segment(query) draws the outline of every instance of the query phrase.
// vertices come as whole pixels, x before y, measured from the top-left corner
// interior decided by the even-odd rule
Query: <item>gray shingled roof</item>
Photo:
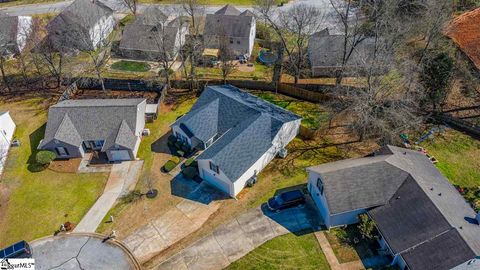
[[[364,208],[369,209],[369,214],[376,223],[379,230],[395,253],[405,254],[405,259],[412,269],[436,269],[433,262],[435,258],[452,267],[461,263],[465,258],[473,254],[480,255],[480,226],[469,222],[468,218],[475,219],[475,213],[468,203],[438,170],[424,154],[411,150],[390,146],[386,146],[377,151],[374,156],[347,160],[312,167],[308,169],[319,174],[325,184],[324,190],[329,208],[334,209],[332,214]],[[449,236],[444,250],[431,243],[448,232]],[[455,237],[451,230],[457,232],[461,237]],[[423,258],[427,254],[432,254],[427,258]],[[377,208],[373,203],[378,203]]]
[[[189,113],[177,120],[173,125],[184,125],[193,133],[195,137],[205,142],[213,137],[219,138],[197,158],[199,159],[211,159],[215,164],[219,165],[221,169],[232,181],[236,181],[243,173],[271,147],[273,139],[283,124],[300,119],[300,117],[288,111],[229,85],[223,86],[207,86]]]
[[[144,52],[163,53],[163,48],[165,48],[172,58],[175,49],[175,45],[178,34],[180,30],[180,24],[175,20],[167,24],[166,24],[168,17],[157,7],[148,7],[144,13],[138,16],[134,23],[127,25],[124,30],[120,44],[120,49],[132,50],[136,50]],[[156,53],[150,56],[155,57]]]
[[[237,16],[241,14],[241,12],[235,7],[232,5],[228,4],[226,5],[217,11],[216,10],[215,15],[230,15]]]
[[[204,36],[210,36],[225,35],[229,37],[240,38],[248,38],[250,35],[250,31],[254,21],[254,17],[249,15],[249,13],[241,13],[235,8],[231,6],[227,5],[218,11],[214,14],[207,14],[204,32]]]
[[[110,8],[99,2],[92,3],[90,0],[75,0],[53,19],[48,23],[47,28],[49,33],[44,45],[50,46],[57,50],[61,50],[73,48],[80,50],[88,50],[93,49],[91,43],[89,34],[89,30],[97,24],[100,19],[106,16],[110,16],[113,12]]]
[[[344,39],[344,35],[330,35],[328,29],[325,29],[312,35],[309,40],[308,45],[308,53],[310,62],[312,67],[337,67],[342,65]],[[347,66],[364,66],[367,61],[373,56],[373,49],[374,39],[370,38],[366,38],[357,45],[348,60]]]
[[[17,39],[18,29],[18,16],[7,16],[5,17],[0,17],[0,54],[5,55],[11,54],[18,53]]]
[[[103,150],[108,149],[116,144],[130,149],[134,149],[137,139],[135,132],[137,129],[137,118],[139,114],[145,114],[145,112],[137,110],[137,105],[147,101],[144,99],[92,99],[88,100],[67,100],[50,107],[48,115],[47,125],[44,138],[40,147],[44,146],[53,140],[58,140],[76,146],[80,146],[83,141],[105,139]]]

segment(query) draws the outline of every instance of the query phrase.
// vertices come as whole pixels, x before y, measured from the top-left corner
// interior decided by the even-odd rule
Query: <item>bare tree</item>
[[[160,67],[159,75],[164,78],[167,86],[170,86],[170,74],[175,61],[180,55],[182,47],[185,43],[185,37],[188,30],[188,24],[180,16],[172,21],[168,21],[167,17],[162,21],[158,22],[158,25],[153,28],[151,32],[152,38],[156,52],[150,58],[158,63]]]
[[[223,83],[226,84],[227,82],[227,78],[237,67],[237,63],[235,60],[235,54],[232,50],[229,44],[229,42],[230,38],[225,34],[223,34],[219,36],[219,57],[221,73],[222,73]]]
[[[355,77],[366,77],[366,85],[361,88],[352,88],[337,86],[333,94],[338,97],[331,101],[331,106],[338,115],[350,117],[350,130],[358,135],[359,139],[375,139],[381,143],[391,143],[398,140],[398,135],[404,131],[418,128],[423,120],[420,110],[419,104],[423,96],[423,89],[418,80],[418,73],[411,68],[417,66],[413,61],[405,59],[397,65],[391,55],[397,46],[402,46],[402,41],[393,30],[398,26],[391,23],[390,12],[385,6],[381,4],[382,0],[372,0],[372,10],[376,15],[371,18],[369,32],[372,41],[368,53],[357,55],[362,66],[355,69],[362,74],[354,74]],[[379,74],[379,71],[391,70],[387,75]]]
[[[180,4],[182,12],[189,18],[190,25],[189,30],[190,35],[185,47],[185,54],[181,55],[185,73],[189,79],[190,83],[190,90],[193,90],[197,78],[196,74],[196,70],[198,59],[201,53],[202,45],[201,35],[200,28],[200,24],[199,20],[205,13],[205,7],[200,0],[179,0],[178,3]],[[189,61],[190,66],[190,70],[187,69],[186,60],[187,60],[185,56],[187,56]]]
[[[122,4],[132,13],[132,15],[136,16],[137,12],[138,0],[122,0]]]
[[[256,9],[261,16],[274,31],[279,39],[288,58],[288,61],[293,70],[295,84],[297,84],[303,69],[305,65],[307,53],[306,47],[310,36],[321,29],[325,22],[326,16],[323,12],[313,5],[303,4],[296,5],[287,10],[274,12],[275,1],[269,0],[256,0]]]
[[[341,66],[336,72],[336,85],[340,84],[343,78],[343,73],[346,66],[350,58],[354,52],[356,47],[366,38],[366,32],[363,27],[363,21],[361,18],[359,13],[354,9],[353,4],[354,0],[349,0],[345,1],[341,0],[329,0],[331,5],[335,12],[342,29],[343,35],[343,41],[341,62]]]

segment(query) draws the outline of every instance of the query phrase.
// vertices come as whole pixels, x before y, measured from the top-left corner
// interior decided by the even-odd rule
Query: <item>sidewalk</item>
[[[112,208],[119,196],[127,192],[128,188],[136,183],[144,161],[127,161],[118,164],[114,164],[112,168],[106,185],[103,193],[75,228],[73,232],[94,232],[110,209]]]

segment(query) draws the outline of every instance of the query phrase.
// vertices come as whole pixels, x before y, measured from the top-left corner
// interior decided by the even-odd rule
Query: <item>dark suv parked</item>
[[[303,194],[300,190],[295,190],[291,191],[288,191],[277,195],[269,199],[267,203],[268,208],[272,211],[279,211],[284,209],[293,207],[306,204],[305,203],[305,198]]]

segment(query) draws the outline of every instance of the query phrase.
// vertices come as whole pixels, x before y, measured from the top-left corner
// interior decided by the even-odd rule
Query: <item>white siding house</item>
[[[229,85],[223,86],[211,86],[207,87],[189,113],[180,118],[171,126],[174,135],[178,140],[187,144],[191,147],[202,151],[197,158],[199,172],[199,176],[203,179],[232,197],[236,197],[243,189],[249,180],[255,181],[258,174],[281,152],[285,152],[286,146],[298,134],[301,118],[294,114],[234,87]]]
[[[0,176],[2,172],[5,162],[7,158],[8,152],[15,130],[16,126],[14,122],[9,113],[10,112],[0,112]]]

